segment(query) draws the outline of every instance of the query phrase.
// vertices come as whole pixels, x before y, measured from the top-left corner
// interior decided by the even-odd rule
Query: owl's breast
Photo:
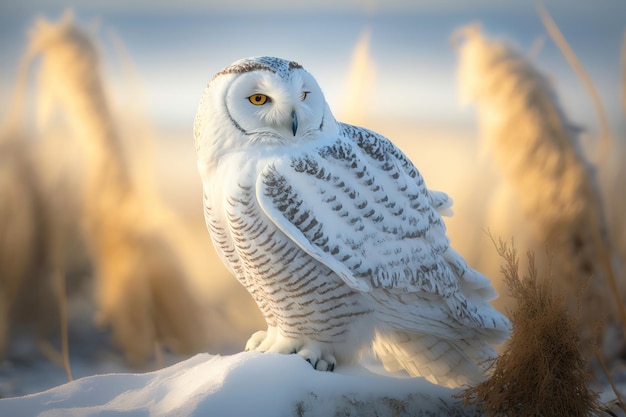
[[[225,156],[216,164],[205,164],[199,159],[198,164],[198,170],[202,179],[204,214],[206,224],[215,249],[225,266],[241,281],[243,277],[243,267],[240,253],[237,249],[237,240],[230,223],[234,221],[247,221],[247,215],[240,211],[244,204],[251,205],[254,197],[251,191],[256,168],[251,158],[244,158],[243,153],[233,153]]]
[[[260,207],[256,194],[256,177],[260,164],[240,160],[239,169],[226,171],[231,177],[217,177],[212,188],[213,193],[207,200],[205,211],[208,227],[215,246],[222,259],[255,300],[268,324],[278,328],[286,336],[303,336],[325,342],[337,341],[349,337],[350,329],[359,318],[366,318],[372,310],[365,304],[361,294],[347,286],[332,270],[309,255],[279,229]]]
[[[224,262],[251,293],[259,284],[253,284],[251,280],[257,281],[267,273],[265,266],[270,263],[274,266],[285,255],[278,249],[286,247],[287,243],[293,244],[263,212],[258,203],[256,195],[256,179],[264,167],[276,160],[277,156],[258,153],[241,152],[230,154],[222,159],[210,172],[205,172],[203,179],[205,217],[214,246]]]

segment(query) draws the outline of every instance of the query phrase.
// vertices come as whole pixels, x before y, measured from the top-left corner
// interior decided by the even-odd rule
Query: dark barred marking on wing
[[[448,297],[458,290],[458,280],[442,255],[449,245],[442,219],[433,206],[422,177],[408,160],[393,144],[365,131],[353,129],[354,141],[339,139],[330,145],[319,147],[316,153],[307,153],[292,157],[288,170],[284,165],[266,167],[263,173],[264,195],[285,219],[299,230],[308,241],[345,266],[354,277],[365,279],[375,287],[400,288],[411,291],[418,289]],[[300,184],[311,184],[312,179],[315,184],[313,196],[310,188],[299,189]]]
[[[327,268],[304,252],[275,227],[263,214],[257,203],[252,188],[240,185],[237,192],[231,194],[227,201],[226,217],[228,224],[228,234],[233,243],[234,249],[233,253],[241,267],[243,277],[240,281],[252,295],[270,326],[277,326],[285,336],[305,336],[313,340],[327,343],[336,342],[338,336],[347,334],[353,321],[352,316],[347,316],[345,312],[353,310],[356,316],[370,314],[371,310],[360,307],[354,299],[356,293],[346,285]],[[312,231],[317,227],[306,218],[301,221],[302,226]],[[297,210],[291,210],[293,216],[297,215]],[[287,203],[285,210],[291,205]]]

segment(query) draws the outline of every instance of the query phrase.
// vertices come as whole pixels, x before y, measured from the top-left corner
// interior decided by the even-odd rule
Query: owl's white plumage
[[[336,122],[315,79],[298,64],[269,56],[240,60],[214,75],[201,100],[194,125],[199,171],[203,181],[205,217],[214,245],[222,260],[255,299],[265,318],[269,329],[254,334],[245,348],[303,355],[317,369],[325,370],[357,359],[360,351],[371,345],[389,370],[405,369],[412,375],[421,375],[437,383],[452,386],[478,381],[483,375],[484,361],[495,355],[490,345],[502,342],[508,334],[510,322],[487,303],[496,295],[488,279],[469,267],[450,246],[441,216],[449,211],[452,203],[446,194],[428,190],[419,172],[405,155],[385,137],[365,129]]]

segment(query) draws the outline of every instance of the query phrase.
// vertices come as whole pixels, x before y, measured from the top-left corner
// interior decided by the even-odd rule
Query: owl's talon
[[[305,359],[315,370],[320,371],[326,371],[330,372],[334,371],[335,366],[334,362],[327,362],[327,361],[323,359],[319,359],[315,361],[313,361],[309,358],[305,358]]]
[[[307,347],[309,348],[304,348],[297,352],[301,356],[316,370],[321,371],[333,371],[335,366],[335,358],[332,356],[327,356],[323,355],[321,351],[317,348]]]

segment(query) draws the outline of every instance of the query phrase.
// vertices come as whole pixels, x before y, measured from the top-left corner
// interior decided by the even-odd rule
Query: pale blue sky
[[[532,1],[445,0],[441,1],[394,0],[390,1],[305,1],[269,0],[262,2],[246,0],[213,0],[155,1],[99,0],[95,1],[27,0],[0,4],[0,88],[8,92],[14,79],[18,59],[26,43],[26,33],[38,15],[56,20],[66,8],[72,7],[81,25],[97,22],[97,34],[105,52],[107,76],[113,85],[119,78],[119,57],[111,41],[111,32],[122,39],[138,71],[150,117],[162,125],[190,126],[200,94],[213,73],[236,59],[252,55],[275,55],[299,61],[317,78],[332,106],[340,107],[352,51],[363,30],[371,30],[370,52],[377,72],[368,112],[386,119],[409,119],[426,123],[463,123],[473,119],[471,111],[460,109],[457,103],[456,58],[448,40],[455,28],[478,21],[489,35],[509,38],[526,51],[541,37],[546,40],[537,61],[553,78],[565,107],[575,120],[590,126],[595,122],[591,104],[565,60],[546,35]],[[626,23],[626,1],[615,0],[576,1],[559,0],[545,3],[595,81],[614,124],[624,124],[619,102],[619,83],[620,47]]]
[[[499,10],[507,13],[526,10],[535,6],[536,2],[525,0],[388,0],[381,1],[371,0],[266,0],[262,1],[246,0],[180,0],[175,2],[167,0],[136,0],[132,1],[122,0],[33,0],[9,1],[5,0],[0,7],[6,11],[16,12],[51,11],[72,7],[95,13],[124,13],[137,12],[144,13],[151,12],[182,13],[208,11],[257,11],[288,12],[304,11],[325,12],[399,12],[442,13],[472,10]],[[602,9],[624,10],[624,3],[619,0],[576,1],[566,0],[553,0],[545,2],[546,6],[553,9],[558,9],[559,13],[580,14],[601,13]]]

